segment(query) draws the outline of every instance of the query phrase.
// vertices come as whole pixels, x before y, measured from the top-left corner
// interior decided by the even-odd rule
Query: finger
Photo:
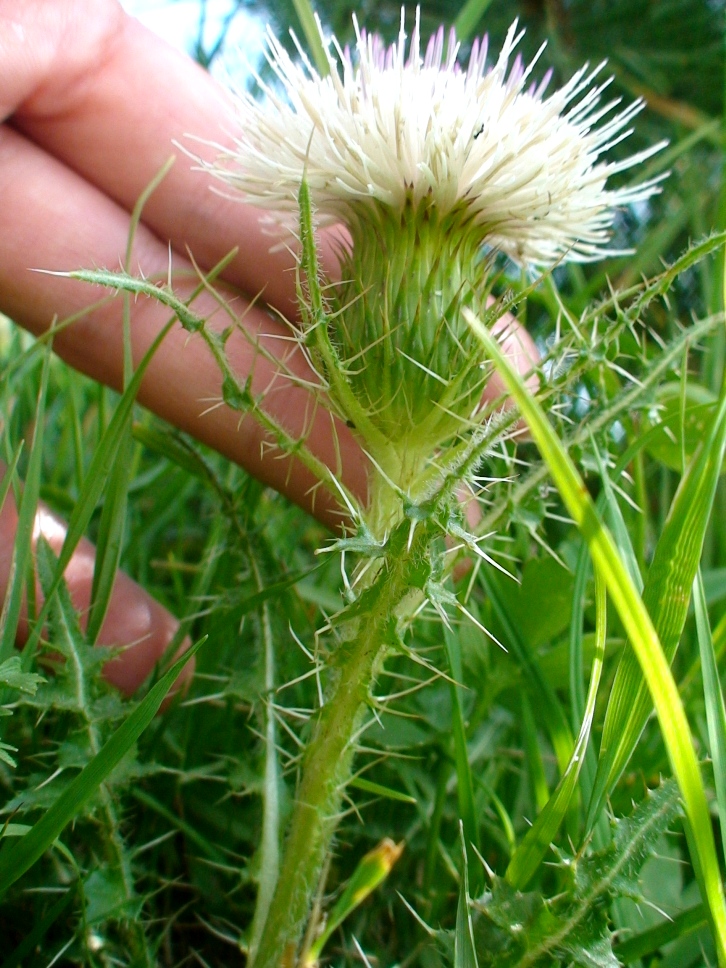
[[[511,314],[507,313],[492,324],[491,330],[498,340],[505,354],[519,374],[524,377],[527,387],[534,393],[539,387],[539,379],[536,369],[540,361],[540,356],[534,341],[528,332],[516,320]],[[500,374],[495,371],[490,377],[483,395],[485,401],[491,402],[506,393],[506,386]],[[508,399],[504,407],[512,406],[512,401]]]
[[[129,211],[150,181],[174,150],[172,141],[184,141],[192,150],[213,159],[217,151],[185,136],[230,145],[235,123],[228,94],[199,66],[132,19],[112,0],[49,4],[37,0],[19,5],[1,0],[0,12],[9,10],[23,32],[24,42],[13,44],[11,31],[0,64],[0,90],[4,90],[4,114],[24,133]],[[264,298],[290,316],[295,313],[293,259],[285,250],[269,252],[273,240],[261,234],[258,210],[211,192],[211,176],[192,170],[192,161],[182,156],[144,208],[144,222],[162,239],[184,254],[188,245],[200,265],[208,269],[238,245],[241,252],[226,271],[226,278],[253,296],[264,290]],[[335,261],[327,242],[323,239],[331,266]],[[28,45],[36,56],[28,56]]]
[[[97,265],[117,268],[124,252],[129,226],[128,214],[78,175],[10,129],[0,127],[0,206],[4,226],[0,238],[0,291],[3,310],[37,334],[46,330],[55,313],[67,316],[79,312],[104,294],[80,282],[28,271],[28,266],[61,269]],[[156,354],[141,385],[139,400],[154,412],[214,448],[331,524],[340,524],[338,502],[312,489],[315,482],[311,474],[273,449],[259,423],[222,405],[222,380],[219,367],[199,335],[190,335],[178,327],[170,332]],[[317,381],[297,346],[290,343],[287,327],[239,297],[232,304],[241,324],[224,346],[232,369],[242,384],[249,376],[253,395],[265,397],[265,408],[285,427],[292,439],[305,437],[311,450],[329,466],[340,470],[349,486],[362,496],[366,489],[364,459],[350,432],[327,414],[310,393],[279,373],[284,366],[312,384]],[[120,388],[123,368],[122,301],[116,298],[64,330],[54,339],[54,347],[70,364],[108,385]],[[154,300],[140,299],[133,304],[131,333],[134,359],[138,363],[168,319],[170,312]],[[169,251],[152,233],[142,227],[137,235],[133,258],[133,271],[149,276],[166,275]],[[194,310],[221,328],[231,322],[206,292],[194,303]],[[256,342],[281,361],[279,368],[258,352]],[[191,265],[179,257],[173,266],[191,273]]]
[[[179,627],[178,621],[142,588],[122,572],[118,572],[111,593],[108,610],[98,637],[98,644],[122,649],[119,655],[105,664],[103,671],[105,679],[126,694],[131,694],[141,685],[167,650]],[[89,541],[82,538],[64,574],[71,599],[85,629],[92,588],[95,550]],[[10,493],[0,509],[0,602],[4,600],[8,587],[18,517],[15,504]],[[67,531],[65,523],[42,504],[36,516],[33,534],[33,549],[42,535],[57,555],[60,551]],[[194,674],[194,659],[183,668],[173,688],[174,692],[184,687]],[[24,644],[29,634],[27,611],[24,603],[17,635],[18,644]],[[42,593],[39,582],[35,582],[38,603],[42,603]],[[186,638],[179,652],[185,651],[191,643]],[[5,471],[0,465],[0,475]]]

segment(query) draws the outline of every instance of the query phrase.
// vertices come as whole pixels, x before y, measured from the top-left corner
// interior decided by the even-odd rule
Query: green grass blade
[[[137,392],[147,368],[156,351],[175,321],[173,318],[160,332],[143,358],[122,396],[94,454],[75,508],[68,522],[66,537],[60,553],[54,579],[48,590],[46,601],[38,616],[24,653],[28,662],[34,651],[48,613],[49,604],[63,577],[64,572],[94,512],[122,441],[127,433]]]
[[[403,803],[416,805],[417,799],[410,795],[383,785],[364,779],[366,778],[358,777],[351,780],[348,786],[366,792],[370,793],[378,797]]]
[[[90,610],[87,627],[88,642],[95,643],[107,611],[120,559],[125,527],[128,490],[132,474],[131,447],[131,412],[129,412],[121,441],[116,453],[108,481],[97,541]],[[144,207],[150,197],[166,176],[174,163],[174,156],[171,156],[145,189],[137,201],[132,212],[123,269],[130,274],[133,245]],[[126,390],[133,377],[130,310],[130,293],[124,293],[123,330],[124,358],[124,372],[123,385]]]
[[[592,441],[603,489],[602,496],[602,510],[604,520],[612,535],[619,553],[628,570],[630,577],[638,591],[642,594],[644,585],[637,558],[631,539],[630,534],[614,491],[609,475],[594,441]],[[600,510],[601,503],[597,502]]]
[[[217,846],[208,839],[200,834],[196,828],[143,789],[131,789],[131,794],[143,807],[153,811],[163,818],[172,826],[179,830],[187,841],[200,849],[206,857],[216,863],[221,864],[225,862],[225,855]]]
[[[186,663],[199,648],[204,640],[200,640],[173,664],[94,757],[66,788],[53,805],[23,838],[0,852],[0,896],[33,865],[53,843],[66,826],[92,797],[153,719],[166,695]]]
[[[469,39],[486,11],[491,4],[491,0],[468,0],[460,10],[454,22],[454,29],[458,40],[465,41]]]
[[[574,746],[574,737],[559,699],[541,669],[536,657],[520,635],[515,621],[498,591],[500,579],[484,566],[479,572],[479,576],[495,615],[505,632],[505,645],[516,658],[524,672],[532,695],[541,697],[543,701],[537,705],[540,713],[544,712],[542,720],[550,739],[561,774],[566,768]]]
[[[31,561],[33,533],[38,503],[42,468],[45,408],[51,353],[48,347],[44,355],[37,401],[33,435],[25,484],[18,510],[18,522],[12,555],[9,582],[0,618],[0,663],[13,654],[23,595]],[[8,483],[13,479],[9,475]]]
[[[330,67],[327,54],[323,45],[318,28],[316,18],[310,0],[293,0],[293,5],[303,30],[304,35],[315,66],[321,77],[327,76],[330,72]]]
[[[499,345],[473,313],[465,309],[466,317],[478,339],[495,364],[526,421],[570,515],[588,543],[594,564],[601,574],[641,666],[654,703],[668,755],[683,798],[692,860],[703,896],[708,904],[720,967],[726,968],[726,902],[721,881],[709,810],[698,762],[683,704],[659,639],[648,612],[631,579],[610,535],[602,523],[583,481],[544,413],[502,351]]]
[[[472,920],[470,911],[469,900],[470,898],[467,855],[463,827],[460,827],[462,843],[462,861],[463,869],[461,878],[455,930],[454,968],[478,968],[478,963],[475,946]]]
[[[710,431],[681,481],[656,548],[643,593],[643,601],[660,640],[666,660],[672,662],[687,616],[691,590],[699,561],[726,446],[726,395],[716,412]],[[607,797],[626,765],[647,721],[652,705],[638,659],[631,648],[623,654],[616,674],[604,723],[599,764],[588,815],[589,827],[600,813]]]
[[[596,646],[584,716],[576,744],[569,763],[553,794],[511,859],[505,877],[515,888],[522,890],[534,874],[564,819],[575,791],[589,741],[603,664],[607,633],[607,605],[605,584],[596,570]]]
[[[269,605],[266,601],[261,608],[262,637],[264,642],[265,666],[264,734],[265,754],[265,766],[263,792],[262,830],[259,852],[259,864],[258,889],[253,920],[250,933],[249,960],[253,962],[279,876],[280,861],[281,819],[280,791],[281,773],[278,751],[277,728],[273,705],[276,682],[275,647]],[[263,584],[260,569],[256,561],[251,559],[257,586],[261,589]]]
[[[0,482],[0,509],[2,508],[13,483],[14,477],[17,471],[18,464],[24,447],[24,441],[21,440],[12,455],[10,461]]]
[[[721,830],[722,848],[726,851],[726,708],[715,657],[702,577],[699,569],[694,584],[694,604],[697,634],[701,663],[710,752],[713,767],[716,799]]]
[[[127,496],[133,468],[131,457],[131,440],[130,435],[132,411],[129,411],[122,439],[114,457],[106,488],[96,544],[96,553],[90,607],[86,634],[90,645],[96,642],[108,608],[121,555],[126,522]]]
[[[665,945],[689,934],[708,924],[708,913],[705,905],[701,903],[679,914],[672,918],[624,941],[616,946],[615,953],[620,963],[627,965],[657,951]]]
[[[546,778],[542,753],[530,701],[526,691],[522,691],[521,700],[521,733],[523,740],[523,747],[528,768],[535,807],[538,814],[544,809],[550,798],[550,792]]]
[[[72,886],[66,890],[40,921],[35,924],[32,930],[13,951],[2,961],[2,968],[20,968],[24,962],[32,957],[34,951],[39,951],[46,935],[52,926],[64,912],[77,895],[76,888]]]
[[[135,422],[132,428],[133,439],[142,444],[144,448],[164,457],[171,461],[188,473],[203,480],[208,480],[211,476],[210,470],[198,453],[176,432],[167,428]]]
[[[455,765],[457,777],[457,790],[459,814],[468,860],[473,863],[480,848],[478,820],[474,796],[473,784],[469,762],[466,732],[461,702],[463,670],[460,641],[454,628],[444,626],[444,633],[446,648],[452,679],[450,686],[452,706],[452,725]],[[476,894],[483,885],[483,872],[481,866],[477,861],[473,869],[473,883]]]

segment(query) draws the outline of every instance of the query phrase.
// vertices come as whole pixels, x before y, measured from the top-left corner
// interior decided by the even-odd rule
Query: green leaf
[[[506,595],[501,595],[501,589],[505,587],[503,579],[490,568],[482,567],[479,571],[479,578],[486,592],[494,614],[504,631],[504,644],[517,660],[526,677],[531,695],[541,697],[543,701],[537,703],[537,709],[552,744],[561,773],[566,769],[574,746],[574,738],[562,706],[554,690],[543,673],[535,652],[521,636],[517,615],[512,613],[508,605]]]
[[[561,859],[563,889],[552,899],[536,893],[517,892],[505,879],[494,877],[490,891],[473,906],[482,914],[475,923],[476,946],[482,968],[523,968],[538,965],[589,968],[617,968],[619,963],[613,952],[607,909],[617,897],[640,897],[639,879],[642,868],[661,836],[680,811],[677,785],[669,780],[647,796],[630,817],[618,820],[612,842],[601,851]]]
[[[85,914],[86,923],[90,925],[112,919],[138,919],[143,905],[143,898],[128,896],[121,871],[116,867],[104,867],[91,872],[84,882],[84,895],[87,900]]]
[[[629,964],[657,951],[666,945],[708,924],[708,914],[706,906],[701,903],[639,934],[629,938],[616,946],[615,950],[618,960],[624,964]]]
[[[651,419],[644,421],[643,433],[647,435],[646,451],[654,458],[675,471],[681,472],[683,467],[683,454],[689,462],[697,450],[712,423],[717,404],[717,397],[703,386],[690,382],[685,389],[685,407],[682,407],[680,383],[668,382],[658,388],[656,395],[657,410],[657,420]]]

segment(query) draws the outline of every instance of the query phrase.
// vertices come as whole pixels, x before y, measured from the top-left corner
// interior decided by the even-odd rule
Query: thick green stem
[[[340,645],[333,659],[333,680],[305,755],[302,773],[276,888],[254,961],[254,968],[278,968],[295,965],[301,936],[308,918],[312,897],[318,885],[326,856],[336,827],[345,785],[350,776],[357,732],[362,723],[372,684],[395,634],[397,608],[414,584],[420,584],[432,526],[420,524],[409,547],[407,527],[400,527],[389,542],[389,553],[374,582],[351,607],[352,636]]]

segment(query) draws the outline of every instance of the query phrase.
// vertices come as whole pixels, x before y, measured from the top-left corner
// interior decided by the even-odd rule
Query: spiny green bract
[[[455,211],[443,216],[425,198],[416,208],[410,199],[400,213],[383,205],[367,206],[359,219],[350,226],[354,244],[343,260],[343,283],[330,289],[332,304],[331,335],[355,396],[371,421],[399,449],[431,453],[443,442],[461,431],[477,406],[484,383],[481,354],[461,313],[464,306],[480,313],[486,309],[485,267],[476,235],[467,229],[465,213]]]

